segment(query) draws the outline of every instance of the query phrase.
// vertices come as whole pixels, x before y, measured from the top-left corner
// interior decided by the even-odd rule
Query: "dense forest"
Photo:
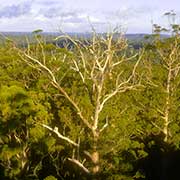
[[[25,47],[10,38],[6,37],[0,47],[0,179],[5,180],[50,180],[83,179],[132,180],[173,180],[180,179],[179,169],[180,157],[180,57],[180,38],[179,34],[180,28],[179,24],[172,24],[169,37],[161,38],[161,32],[166,30],[158,25],[154,25],[154,32],[135,49],[121,33],[108,33],[102,36],[95,33],[87,40],[64,35],[59,36],[51,41],[46,41],[46,36],[42,36],[40,31],[33,32],[33,42],[26,37]]]

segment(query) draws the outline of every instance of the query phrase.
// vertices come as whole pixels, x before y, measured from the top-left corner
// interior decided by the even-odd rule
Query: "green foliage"
[[[43,180],[56,180],[58,179],[53,176],[48,176]]]
[[[86,176],[78,166],[68,161],[68,157],[76,158],[90,169],[92,165],[90,157],[86,151],[93,152],[94,144],[92,132],[85,126],[80,117],[79,113],[61,91],[53,85],[51,74],[48,74],[48,70],[38,66],[38,63],[32,63],[27,60],[23,53],[30,53],[27,55],[37,58],[39,62],[49,68],[56,78],[57,82],[77,105],[82,113],[88,120],[91,124],[93,118],[92,115],[96,111],[97,89],[93,87],[93,82],[89,77],[88,71],[93,65],[96,56],[103,60],[109,52],[107,50],[108,45],[102,43],[101,39],[92,47],[93,41],[86,42],[86,46],[75,41],[78,45],[78,47],[73,46],[70,50],[66,47],[62,48],[45,42],[40,34],[42,32],[38,30],[34,32],[36,43],[31,43],[25,48],[15,49],[13,42],[7,42],[4,46],[0,47],[0,157],[1,171],[5,179],[43,179],[47,180],[64,179],[76,179],[80,177],[86,179]],[[165,30],[162,26],[154,25],[156,35],[152,37],[153,40],[144,45],[144,53],[137,69],[136,75],[132,81],[135,85],[140,78],[141,86],[134,90],[124,92],[115,96],[105,104],[99,116],[99,139],[96,147],[100,155],[101,176],[107,179],[120,179],[124,180],[145,179],[146,177],[140,169],[136,168],[138,162],[148,157],[150,152],[146,149],[151,149],[156,143],[155,139],[150,139],[151,136],[156,137],[163,137],[158,139],[163,144],[170,144],[179,150],[180,145],[180,119],[179,102],[180,96],[179,55],[179,25],[173,24],[172,27],[173,36],[166,39],[159,38],[159,34]],[[117,47],[113,43],[112,59],[115,63],[119,60],[127,59],[134,55],[134,59],[124,62],[112,72],[108,68],[106,74],[102,94],[104,96],[114,91],[117,80],[117,76],[120,74],[118,81],[122,82],[128,78],[142,50],[125,49],[129,46],[123,46],[127,42],[123,41],[121,47]],[[165,123],[163,114],[167,108],[167,97],[169,97],[169,105],[168,114],[170,120],[168,126],[168,140],[164,142],[164,134],[163,130]],[[171,59],[173,70],[171,81],[171,87],[169,96],[167,92],[168,65]],[[81,145],[79,147],[75,147],[57,136],[54,132],[57,128],[63,137],[64,136]],[[101,82],[101,71],[95,70],[97,83]],[[81,62],[82,54],[87,61],[86,65],[87,69],[83,69],[85,65]],[[83,82],[80,73],[81,71],[87,81]],[[43,124],[48,125],[52,130],[44,129]],[[168,151],[167,146],[163,146],[164,152]],[[78,63],[78,70],[75,63]]]

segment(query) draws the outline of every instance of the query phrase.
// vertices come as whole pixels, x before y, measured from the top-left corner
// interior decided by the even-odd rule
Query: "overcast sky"
[[[166,11],[174,10],[177,14],[177,21],[180,22],[180,0],[15,0],[0,0],[1,3],[0,8],[0,31],[32,31],[38,29],[42,29],[45,31],[57,31],[61,30],[67,32],[84,32],[91,31],[91,24],[98,32],[103,32],[108,30],[115,26],[120,26],[121,28],[129,33],[151,33],[152,22],[155,23],[164,24],[168,21],[163,15]]]

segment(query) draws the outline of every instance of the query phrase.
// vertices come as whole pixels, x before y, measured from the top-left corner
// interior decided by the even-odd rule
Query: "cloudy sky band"
[[[130,0],[77,0],[19,0],[18,2],[13,0],[1,0],[2,4],[0,7],[0,31],[32,31],[40,28],[46,31],[57,31],[61,28],[63,31],[70,32],[86,32],[91,30],[91,25],[89,24],[89,20],[96,29],[100,32],[106,31],[110,25],[113,26],[119,25],[127,29],[127,33],[150,33],[152,24],[152,21],[156,23],[166,23],[166,19],[162,15],[165,11],[174,10],[177,14],[177,21],[179,21],[180,4],[179,0],[174,0],[168,1],[164,0],[153,0],[149,1],[145,0],[136,0],[138,1]]]

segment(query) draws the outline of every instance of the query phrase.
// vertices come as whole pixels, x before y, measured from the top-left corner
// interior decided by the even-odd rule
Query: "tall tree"
[[[63,97],[64,101],[67,105],[59,113],[60,117],[65,124],[70,123],[71,128],[66,132],[59,131],[59,126],[56,122],[55,128],[50,124],[41,124],[43,127],[48,129],[56,134],[61,139],[72,145],[73,151],[72,157],[68,157],[68,160],[74,163],[87,173],[97,174],[101,171],[100,158],[102,155],[99,150],[101,145],[101,139],[105,136],[106,132],[105,129],[110,127],[108,107],[108,103],[112,102],[112,100],[120,94],[130,90],[135,89],[141,85],[136,72],[137,67],[142,57],[142,52],[141,52],[131,56],[126,55],[128,46],[124,37],[114,38],[114,34],[109,33],[104,37],[99,37],[95,33],[91,41],[81,41],[73,39],[68,36],[61,36],[56,38],[56,40],[64,38],[69,40],[74,46],[72,50],[61,51],[57,57],[50,53],[50,59],[47,59],[47,54],[45,54],[43,43],[39,37],[37,37],[42,54],[37,54],[32,51],[30,45],[28,50],[20,51],[20,55],[23,61],[47,75],[51,84],[58,92],[58,96]],[[67,133],[73,137],[72,131],[77,131],[74,138],[69,137]],[[87,167],[85,164],[88,158],[92,164],[87,163]],[[108,142],[108,135],[104,142],[104,143]]]
[[[170,29],[164,28],[155,24],[155,28],[154,32],[155,37],[154,41],[146,46],[146,50],[144,58],[145,66],[146,71],[147,69],[147,85],[145,90],[145,94],[141,97],[146,97],[142,101],[143,103],[141,104],[144,109],[145,114],[144,118],[150,122],[145,125],[151,124],[152,132],[150,129],[149,133],[162,134],[163,136],[163,142],[172,142],[176,143],[178,142],[173,140],[176,136],[179,131],[177,124],[179,124],[178,110],[179,108],[178,102],[179,94],[179,79],[180,75],[179,71],[180,67],[179,61],[180,53],[180,49],[179,28],[178,30],[179,25],[170,24]],[[170,31],[171,37],[162,39],[160,33],[165,31]],[[174,18],[174,12],[170,12],[165,14]]]

